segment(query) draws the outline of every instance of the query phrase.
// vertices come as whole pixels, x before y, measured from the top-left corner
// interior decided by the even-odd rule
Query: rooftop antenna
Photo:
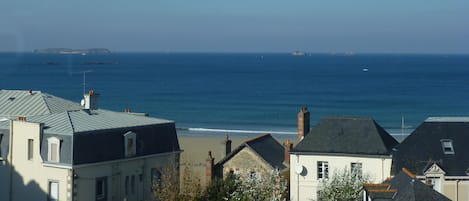
[[[404,135],[405,129],[405,119],[404,114],[402,114],[401,127],[401,135]]]
[[[83,75],[83,94],[87,93],[86,92],[86,73],[92,72],[92,70],[88,70],[86,71],[82,71]]]

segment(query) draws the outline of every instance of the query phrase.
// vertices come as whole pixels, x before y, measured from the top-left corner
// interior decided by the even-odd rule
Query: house
[[[392,149],[399,143],[371,118],[355,117],[325,117],[305,135],[301,131],[310,129],[308,128],[299,130],[300,143],[290,151],[291,166],[290,171],[290,199],[296,201],[316,200],[321,181],[329,178],[334,172],[346,169],[356,174],[366,174],[376,182],[380,182],[390,176],[390,172],[392,160]],[[308,124],[301,121],[309,121],[309,118],[299,118],[299,127]],[[302,108],[299,113],[298,117],[304,117],[305,112]]]
[[[415,175],[405,168],[403,168],[396,176],[391,179],[386,181],[381,184],[364,184],[364,201],[449,201],[451,200],[433,189],[428,185],[424,183],[417,179]]]
[[[152,200],[152,187],[162,174],[161,169],[166,166],[172,166],[178,170],[180,150],[174,122],[167,120],[147,117],[127,112],[114,112],[98,108],[98,94],[91,90],[84,98],[81,105],[40,91],[0,90],[0,167],[0,200],[61,200],[66,201],[113,200]]]
[[[469,148],[468,144],[469,140],[469,117],[431,117],[427,119],[400,144],[396,147],[397,151],[393,154],[393,165],[392,170],[394,173],[404,167],[408,168],[411,171],[416,173],[417,178],[433,185],[434,189],[443,194],[452,200],[469,200]]]
[[[229,174],[233,174],[238,175],[242,178],[251,177],[263,177],[271,175],[275,170],[280,172],[286,169],[288,165],[285,161],[285,156],[291,146],[289,143],[285,153],[285,148],[275,139],[268,133],[246,141],[232,151],[230,149],[226,149],[227,155],[213,166],[214,173],[213,176],[216,176],[221,178]],[[210,170],[210,160],[213,164],[213,159],[210,155],[207,161],[207,172]],[[231,142],[228,138],[224,142]],[[211,177],[212,175],[206,174]]]

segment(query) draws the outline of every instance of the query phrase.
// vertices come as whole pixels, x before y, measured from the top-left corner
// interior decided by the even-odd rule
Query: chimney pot
[[[19,121],[26,121],[26,117],[22,116],[18,116],[17,119]]]
[[[84,108],[87,109],[96,110],[98,107],[98,100],[99,94],[95,93],[95,91],[94,90],[90,90],[88,94],[84,94]]]
[[[226,156],[231,153],[231,147],[232,141],[230,140],[228,135],[227,134],[225,138],[222,142],[222,158],[224,158]]]

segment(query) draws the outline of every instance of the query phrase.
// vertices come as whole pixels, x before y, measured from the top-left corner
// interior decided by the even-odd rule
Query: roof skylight
[[[452,140],[448,139],[442,139],[441,141],[440,139],[442,147],[444,154],[453,154],[455,153],[454,150],[452,142]]]

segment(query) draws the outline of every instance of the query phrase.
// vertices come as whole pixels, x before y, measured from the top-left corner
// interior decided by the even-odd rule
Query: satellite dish
[[[80,103],[81,106],[85,106],[85,100],[83,98]]]
[[[298,164],[295,169],[296,174],[298,174],[298,175],[302,173],[304,169],[304,167],[302,165]]]

